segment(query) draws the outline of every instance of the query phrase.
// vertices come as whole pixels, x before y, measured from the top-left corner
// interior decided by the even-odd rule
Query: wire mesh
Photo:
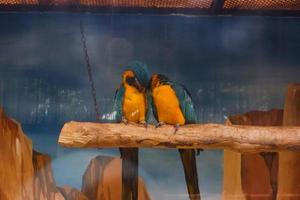
[[[164,8],[199,9],[208,9],[212,8],[214,3],[221,3],[220,5],[222,6],[222,2],[224,2],[222,10],[228,10],[232,9],[241,10],[283,10],[300,11],[300,0],[0,0],[0,6],[19,5],[35,5],[38,7],[39,5],[60,6],[78,5],[87,6],[91,8],[96,7],[106,7],[129,8]]]
[[[50,5],[72,5],[78,3],[82,5],[106,7],[135,7],[148,8],[146,7],[155,8],[210,8],[212,4],[212,0],[0,0],[0,5],[21,5],[34,4],[39,5],[37,4]]]
[[[257,10],[261,9],[268,10],[299,10],[300,8],[300,0],[226,0],[223,7],[225,9],[238,9],[243,10],[241,9]]]

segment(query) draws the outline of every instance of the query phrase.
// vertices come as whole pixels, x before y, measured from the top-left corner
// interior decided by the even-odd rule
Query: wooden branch
[[[77,122],[72,121],[65,124],[61,131],[58,143],[65,147],[86,148],[105,148],[128,147],[172,148],[218,148],[229,149],[244,152],[253,152],[291,150],[300,150],[300,127],[285,127],[241,126],[231,125],[209,124],[200,125],[198,124],[181,127],[175,135],[173,126],[165,126],[155,129],[152,125],[147,128],[136,125],[131,125],[103,123]]]

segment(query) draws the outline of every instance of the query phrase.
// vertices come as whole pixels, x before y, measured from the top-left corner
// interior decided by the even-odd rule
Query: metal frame
[[[214,16],[218,15],[237,16],[296,16],[300,16],[300,10],[275,10],[259,9],[255,10],[233,9],[223,9],[223,5],[226,0],[213,0],[213,4],[211,8],[204,9],[194,8],[152,8],[130,7],[108,7],[94,6],[72,5],[58,5],[60,6],[52,5],[0,5],[0,12],[63,12],[86,12],[108,14],[163,14],[176,14],[199,15],[210,15]]]

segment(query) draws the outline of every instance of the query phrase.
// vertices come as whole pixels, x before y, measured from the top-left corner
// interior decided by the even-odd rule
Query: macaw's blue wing
[[[153,101],[152,97],[151,92],[147,91],[146,94],[147,107],[146,120],[147,123],[149,124],[153,123],[152,124],[156,123],[156,121],[158,121],[157,115],[156,108]]]
[[[115,94],[113,106],[113,110],[112,115],[113,115],[112,119],[113,117],[113,122],[121,122],[123,114],[123,110],[122,105],[123,107],[123,101],[125,90],[124,86],[122,85],[121,84],[120,88],[117,89]]]
[[[179,149],[180,154],[184,170],[186,183],[188,192],[190,199],[200,199],[200,192],[198,182],[197,168],[196,164],[195,151],[194,149]],[[174,83],[173,82],[172,86],[180,103],[180,107],[183,114],[185,118],[186,124],[192,124],[197,123],[197,118],[193,102],[192,101],[191,95],[187,89],[182,85]]]
[[[171,85],[176,94],[177,97],[180,103],[180,107],[183,114],[185,118],[186,124],[192,124],[197,123],[197,117],[194,105],[192,100],[191,95],[189,92],[183,85],[175,83],[171,83]]]

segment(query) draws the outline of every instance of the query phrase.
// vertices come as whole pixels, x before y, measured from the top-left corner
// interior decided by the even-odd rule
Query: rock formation
[[[296,200],[300,199],[300,181],[299,183],[300,175],[299,167],[300,165],[300,152],[279,152],[279,169],[278,178],[279,182],[278,191],[278,200]],[[285,101],[283,122],[283,126],[300,126],[300,84],[290,84],[288,87]]]
[[[278,164],[278,153],[259,153],[243,154],[226,150],[224,152],[224,169],[223,192],[223,200],[229,200],[233,199],[240,200],[275,200],[276,198],[278,181],[277,182]],[[253,111],[240,115],[230,116],[226,122],[226,124],[243,125],[270,126],[281,126],[283,119],[283,110],[274,109],[267,112],[259,111]]]
[[[0,200],[88,200],[83,194],[79,194],[79,190],[77,193],[72,189],[67,194],[66,198],[56,186],[52,173],[50,156],[45,155],[37,152],[32,149],[32,142],[23,132],[20,124],[6,116],[2,108],[0,106],[0,185]],[[81,196],[81,198],[77,198],[77,196]]]
[[[65,200],[89,200],[85,195],[78,190],[70,187],[69,186],[65,186],[61,188],[59,188],[59,189],[62,195],[64,196]]]
[[[20,124],[19,124],[13,120],[6,117],[2,108],[0,108],[0,161],[0,200],[14,200],[33,199],[33,175],[34,173],[32,161],[32,145],[31,141],[27,136],[23,134]]]
[[[33,150],[33,157],[32,162],[33,160],[34,174],[33,180],[34,182],[33,191],[34,199],[37,200],[62,200],[66,199],[64,197],[57,188],[54,179],[52,172],[51,165],[51,157],[47,155],[45,155]]]
[[[240,115],[233,115],[228,117],[227,123],[237,125],[247,125],[266,126],[281,126],[283,122],[283,110],[281,109],[273,109],[271,110],[266,112],[262,111],[250,111],[244,114]]]
[[[122,160],[118,158],[115,158],[103,156],[98,156],[92,160],[89,165],[83,177],[82,192],[91,200],[114,200],[121,199],[121,187],[122,189],[121,180],[121,170]],[[146,187],[142,178],[139,178],[138,193],[138,200],[150,200],[150,197],[147,191]]]

